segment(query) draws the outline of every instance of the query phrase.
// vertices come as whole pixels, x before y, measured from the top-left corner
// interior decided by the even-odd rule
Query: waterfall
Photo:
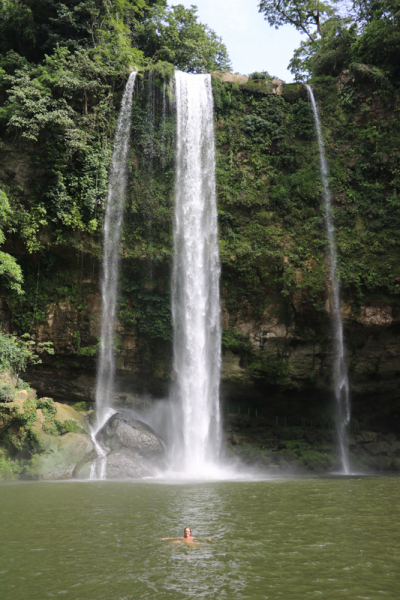
[[[174,232],[174,252],[172,282],[172,311],[174,334],[174,350],[175,396],[178,408],[176,430],[181,432],[174,451],[174,467],[194,476],[201,474],[206,475],[217,460],[221,442],[219,396],[221,345],[219,285],[220,267],[219,259],[215,176],[215,152],[213,110],[213,100],[210,75],[195,75],[175,72],[175,87],[177,123]]]
[[[127,161],[131,124],[131,114],[132,102],[136,73],[132,71],[125,88],[115,134],[112,162],[109,181],[107,202],[104,223],[102,277],[101,285],[102,305],[100,355],[97,372],[96,395],[96,425],[93,437],[105,422],[110,413],[109,409],[112,401],[115,373],[114,343],[115,316],[116,312],[118,285],[119,250],[127,181]],[[104,457],[96,446],[100,458]],[[104,474],[104,465],[100,469]]]
[[[348,453],[345,440],[346,427],[350,420],[350,409],[349,386],[343,336],[343,327],[340,303],[340,285],[337,273],[337,253],[330,192],[328,178],[328,166],[326,160],[318,110],[311,86],[305,85],[311,102],[316,127],[319,150],[320,165],[325,211],[325,219],[329,245],[330,273],[332,284],[332,300],[331,313],[335,346],[333,376],[334,390],[336,405],[336,421],[342,464],[344,473],[349,474],[349,464]]]

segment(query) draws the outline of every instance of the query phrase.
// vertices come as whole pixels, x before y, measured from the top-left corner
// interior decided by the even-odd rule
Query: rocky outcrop
[[[397,331],[400,321],[400,313],[397,307],[381,304],[356,307],[344,304],[342,308],[346,340],[351,340],[351,344],[346,344],[354,416],[361,421],[379,422],[380,426],[390,426],[390,422],[398,411],[398,374],[400,370],[400,344]],[[287,369],[286,379],[280,383],[281,394],[290,389],[290,397],[304,398],[303,414],[307,413],[309,403],[320,394],[331,394],[332,345],[329,339],[320,340],[298,331],[294,324],[284,324],[272,305],[256,318],[249,304],[244,302],[236,314],[228,313],[223,306],[224,329],[234,329],[249,339],[254,352],[263,359],[277,361]],[[70,353],[70,336],[67,328],[62,329],[62,323],[76,318],[65,303],[56,309],[53,304],[49,309],[53,317],[52,324],[60,323],[55,337],[57,357],[44,358],[43,364],[28,370],[28,381],[42,394],[49,395],[61,402],[95,401],[95,364],[93,359],[79,358]],[[114,405],[122,408],[142,407],[146,397],[165,397],[169,391],[171,371],[168,357],[159,360],[151,377],[143,378],[138,361],[140,348],[135,330],[118,326],[122,347],[118,365],[115,394],[113,400]],[[269,405],[275,411],[271,402],[276,396],[276,390],[254,378],[238,351],[226,350],[222,358],[221,389],[223,398],[227,403],[251,400],[263,402],[267,394]],[[296,308],[298,318],[309,318],[309,305],[300,298]],[[86,322],[89,331],[97,331],[98,310],[88,313]],[[52,327],[49,319],[45,329],[38,330],[37,341],[45,341],[51,338]],[[329,318],[329,303],[325,312]]]
[[[222,72],[216,71],[211,74],[215,77],[221,82],[224,83],[229,83],[244,84],[248,82],[249,78],[247,75],[235,74],[227,72]]]
[[[235,456],[248,465],[266,467],[271,471],[301,472],[312,471],[339,471],[342,467],[335,430],[322,430],[315,427],[290,426],[286,427],[278,426],[271,420],[243,415],[231,415],[226,416],[226,430],[225,439],[229,455]],[[394,433],[384,435],[374,431],[366,430],[348,434],[347,441],[351,468],[354,472],[367,473],[385,471],[400,471],[400,443]]]
[[[370,431],[363,431],[355,435],[353,434],[349,436],[347,442],[351,450],[360,456],[360,452],[365,456],[393,456],[400,457],[400,441],[397,441],[396,435],[392,432],[385,436],[383,434]]]

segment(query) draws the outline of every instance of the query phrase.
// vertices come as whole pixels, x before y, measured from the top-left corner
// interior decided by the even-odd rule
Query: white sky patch
[[[284,26],[277,30],[269,26],[258,9],[257,0],[196,0],[169,0],[170,5],[182,4],[188,8],[193,4],[198,7],[198,15],[199,21],[210,26],[223,40],[228,50],[233,66],[233,72],[248,74],[257,71],[265,70],[287,82],[293,81],[293,76],[287,69],[288,64],[295,50],[305,38],[291,26]]]

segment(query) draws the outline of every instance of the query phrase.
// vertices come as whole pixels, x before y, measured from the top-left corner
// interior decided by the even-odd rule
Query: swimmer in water
[[[191,535],[191,528],[187,527],[186,527],[184,531],[184,536],[182,539],[185,541],[189,542],[194,540],[194,539]]]
[[[187,526],[184,530],[184,536],[181,538],[161,538],[161,540],[173,540],[172,543],[179,543],[183,542],[188,543],[194,543],[195,538],[191,535],[191,528]],[[211,541],[211,539],[207,537],[207,541]]]
[[[181,541],[188,542],[192,542],[194,541],[194,537],[191,536],[191,529],[190,527],[186,527],[184,530],[184,536],[181,538],[161,538],[161,540],[177,540],[173,543],[178,543]]]

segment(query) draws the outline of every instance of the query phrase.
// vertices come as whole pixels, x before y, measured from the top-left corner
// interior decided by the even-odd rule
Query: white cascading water
[[[115,370],[114,341],[115,320],[117,300],[119,265],[119,248],[121,237],[127,180],[127,157],[129,149],[132,103],[136,72],[132,72],[125,87],[115,134],[112,162],[108,190],[108,194],[104,224],[102,278],[101,285],[102,307],[100,354],[97,373],[96,392],[96,425],[91,433],[99,457],[93,462],[91,470],[91,478],[105,478],[105,470],[106,452],[98,443],[95,438],[96,434],[113,412],[111,406],[114,387]]]
[[[345,441],[346,427],[350,420],[350,405],[349,386],[343,335],[343,327],[340,300],[340,285],[337,273],[337,252],[335,240],[335,234],[328,177],[328,166],[326,160],[318,110],[311,86],[305,85],[311,103],[316,127],[319,150],[321,175],[325,212],[326,228],[329,242],[330,272],[332,284],[331,307],[331,312],[334,336],[336,348],[335,347],[333,378],[336,404],[336,421],[343,471],[346,475],[350,472],[348,453]]]
[[[174,343],[175,401],[178,408],[175,420],[176,441],[172,458],[173,469],[194,477],[208,476],[218,461],[221,441],[219,390],[221,355],[221,337],[219,283],[220,271],[216,199],[213,100],[210,75],[195,75],[175,72],[175,89],[177,121],[174,234],[174,253],[172,283],[172,311],[174,334]]]

